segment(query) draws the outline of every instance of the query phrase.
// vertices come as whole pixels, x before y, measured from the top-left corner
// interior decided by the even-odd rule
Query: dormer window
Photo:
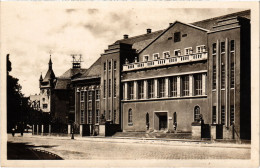
[[[180,56],[181,54],[181,53],[180,49],[176,49],[178,50],[174,50],[174,56]]]
[[[184,53],[185,55],[189,55],[190,53],[191,50],[192,52],[192,47],[189,47],[184,49]]]
[[[205,48],[205,45],[199,45],[201,46],[197,46],[196,49],[196,53],[200,53],[204,52]]]
[[[143,61],[146,62],[148,61],[149,57],[149,55],[144,55],[143,57]]]
[[[170,56],[170,51],[167,51],[163,52],[164,59],[165,58],[169,58]]]
[[[153,54],[154,61],[155,60],[156,60],[160,59],[159,54],[160,53],[157,53]]]

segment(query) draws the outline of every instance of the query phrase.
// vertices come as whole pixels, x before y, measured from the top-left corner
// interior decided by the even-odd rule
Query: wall
[[[207,120],[208,116],[207,106],[208,102],[207,98],[196,98],[192,99],[184,99],[164,100],[160,100],[136,102],[126,102],[122,103],[123,107],[123,131],[146,131],[146,113],[149,112],[149,118],[150,128],[153,129],[154,125],[154,111],[168,112],[168,118],[171,117],[173,118],[173,113],[177,111],[177,131],[187,132],[191,132],[191,124],[194,120],[194,108],[196,105],[200,106],[200,112],[205,119],[205,123],[210,122]],[[128,125],[128,111],[131,107],[133,114],[133,125],[131,126]],[[169,128],[173,131],[173,121],[168,119]]]

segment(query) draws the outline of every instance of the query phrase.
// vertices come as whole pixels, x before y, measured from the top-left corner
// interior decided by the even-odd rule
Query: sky
[[[117,40],[122,39],[124,34],[128,34],[130,37],[146,33],[146,29],[150,28],[154,31],[161,30],[167,28],[169,24],[177,20],[187,23],[191,23],[197,21],[244,10],[246,9],[228,8],[224,9],[218,8],[176,8],[172,5],[162,7],[145,5],[141,6],[126,5],[121,3],[110,6],[106,3],[95,4],[83,3],[48,2],[42,3],[33,2],[13,3],[5,2],[1,4],[1,26],[2,56],[9,53],[12,64],[12,70],[11,75],[19,79],[19,83],[22,87],[22,93],[26,96],[33,94],[39,93],[39,80],[41,73],[44,77],[48,69],[48,64],[50,57],[50,52],[53,65],[53,69],[56,77],[60,76],[67,70],[72,67],[72,62],[71,54],[82,54],[83,61],[81,67],[86,68],[90,67],[100,56],[108,46]]]

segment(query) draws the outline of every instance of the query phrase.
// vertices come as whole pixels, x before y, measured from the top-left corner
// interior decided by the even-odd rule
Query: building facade
[[[87,135],[113,135],[116,131],[131,132],[148,132],[181,133],[194,132],[194,127],[200,125],[202,132],[206,127],[212,139],[251,139],[251,114],[250,63],[251,59],[250,46],[250,11],[248,10],[188,24],[178,21],[169,24],[166,29],[154,32],[148,28],[145,34],[132,37],[126,35],[121,39],[108,46],[94,64],[85,70],[69,70],[59,78],[55,78],[50,61],[48,71],[45,78],[40,80],[40,86],[42,95],[46,94],[45,102],[54,101],[56,111],[65,111],[61,117],[67,119],[65,123],[74,123],[75,128],[79,128],[79,132],[82,136]],[[48,99],[48,95],[53,92],[51,88],[54,88],[53,93],[60,92],[61,96],[54,95],[58,99],[52,101]],[[51,107],[47,105],[46,112]],[[62,110],[66,106],[68,110]],[[68,73],[73,74],[65,77]]]

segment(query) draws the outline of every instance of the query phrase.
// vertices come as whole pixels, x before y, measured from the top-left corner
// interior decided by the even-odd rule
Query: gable
[[[171,55],[173,54],[175,49],[180,49],[182,54],[184,54],[184,49],[191,46],[194,52],[196,51],[196,46],[202,45],[206,45],[207,38],[207,34],[208,30],[201,28],[188,24],[182,23],[177,21],[170,26],[161,34],[153,41],[149,44],[141,51],[139,53],[139,61],[143,61],[143,56],[145,55],[149,55],[149,60],[153,60],[153,54],[158,53],[160,57],[161,59],[164,51],[169,51]],[[176,35],[179,35],[179,41],[177,38],[176,40]]]

